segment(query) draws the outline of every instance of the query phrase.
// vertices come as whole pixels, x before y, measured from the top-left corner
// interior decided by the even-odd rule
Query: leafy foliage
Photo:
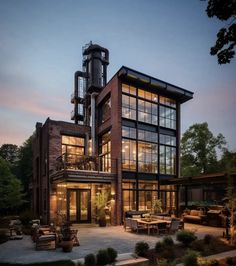
[[[171,236],[165,236],[163,239],[163,244],[166,246],[173,246],[174,244],[174,242]]]
[[[17,176],[21,181],[23,185],[25,193],[26,192],[28,192],[28,188],[32,174],[33,170],[32,167],[33,163],[32,161],[33,155],[32,146],[32,142],[33,136],[32,136],[28,138],[19,149],[19,157],[17,166],[17,170],[16,174]]]
[[[100,249],[97,254],[96,256],[97,264],[98,265],[102,266],[108,264],[109,260],[107,249]]]
[[[185,266],[198,266],[197,257],[198,257],[198,253],[194,251],[190,250],[189,250],[186,255],[185,255],[183,259],[184,265]]]
[[[209,18],[216,17],[222,21],[227,21],[227,26],[220,29],[217,35],[217,39],[215,45],[211,47],[210,54],[213,55],[217,55],[219,64],[223,64],[230,63],[231,59],[234,58],[235,53],[234,48],[236,44],[236,23],[234,23],[236,16],[236,0],[208,0],[208,5],[206,11]]]
[[[9,163],[2,158],[0,156],[0,208],[1,212],[8,211],[13,209],[22,205],[24,201],[23,198],[24,194],[22,192],[22,188],[20,180],[17,179],[11,172],[10,168]]]
[[[156,241],[155,247],[155,251],[158,253],[162,251],[163,251],[164,247],[163,243],[159,241],[157,243]]]
[[[221,134],[219,134],[215,137],[208,127],[208,125],[206,122],[201,124],[193,124],[183,135],[181,142],[181,171],[182,176],[191,176],[198,175],[202,173],[216,172],[217,162],[217,157],[216,148],[222,150],[226,142],[224,136]]]
[[[13,165],[17,162],[18,158],[18,146],[13,144],[3,144],[0,148],[0,155],[3,159],[7,161],[12,165]]]
[[[98,193],[96,195],[96,199],[95,203],[97,210],[97,214],[100,219],[105,218],[105,209],[108,203],[109,197],[109,192],[107,190],[103,189]]]
[[[197,239],[197,237],[196,237],[194,232],[186,230],[181,230],[183,231],[178,232],[176,236],[176,239],[180,242],[184,244],[184,246],[189,246],[193,241]]]
[[[95,266],[96,264],[96,258],[94,254],[90,253],[91,254],[86,255],[84,259],[84,265],[87,266]]]
[[[230,151],[224,147],[222,156],[219,162],[219,170],[223,172],[234,171],[236,171],[236,152]]]
[[[148,250],[149,250],[149,246],[147,242],[141,241],[139,242],[137,242],[135,246],[135,253],[139,256],[144,256],[146,255]]]
[[[29,199],[30,198],[29,191],[29,186],[30,180],[32,176],[32,160],[33,156],[32,147],[32,142],[33,136],[32,136],[26,140],[21,147],[16,146],[18,145],[10,144],[3,144],[0,148],[0,156],[8,162],[9,168],[12,174],[20,180],[22,185],[22,188],[25,194],[25,198]],[[27,203],[26,200],[25,203]]]
[[[113,264],[111,263],[115,262],[116,259],[118,254],[116,250],[110,247],[108,247],[107,250],[109,260],[109,264]]]

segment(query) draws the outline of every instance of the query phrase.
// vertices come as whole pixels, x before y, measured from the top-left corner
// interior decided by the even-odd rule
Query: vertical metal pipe
[[[96,153],[96,139],[95,141],[96,133],[96,122],[95,118],[96,114],[96,99],[97,93],[92,93],[91,96],[91,131],[92,147],[92,155],[94,156]]]

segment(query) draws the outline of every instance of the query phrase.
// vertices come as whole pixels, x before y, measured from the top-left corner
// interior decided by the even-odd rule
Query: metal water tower
[[[93,154],[95,151],[95,126],[96,128],[95,114],[96,98],[101,89],[106,85],[107,81],[107,67],[109,63],[109,53],[108,49],[102,47],[96,44],[92,44],[91,42],[84,46],[82,50],[83,58],[83,71],[76,71],[74,77],[74,92],[71,97],[71,101],[74,105],[74,109],[71,114],[71,119],[75,121],[75,124],[83,124],[91,127],[91,132],[92,146]]]

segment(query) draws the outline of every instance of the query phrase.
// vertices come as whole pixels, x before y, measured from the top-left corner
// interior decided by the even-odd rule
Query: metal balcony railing
[[[68,153],[64,153],[64,154],[56,159],[57,163],[56,166],[56,170],[72,170],[89,171],[100,172],[115,173],[117,168],[117,161],[118,160],[107,157],[107,155],[101,156],[92,156],[80,155]]]

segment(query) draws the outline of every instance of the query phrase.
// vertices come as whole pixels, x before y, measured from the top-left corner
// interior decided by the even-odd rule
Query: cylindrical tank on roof
[[[88,83],[87,89],[89,93],[98,92],[99,92],[101,88],[105,86],[107,81],[107,66],[109,63],[109,53],[108,49],[102,47],[96,44],[91,43],[83,52],[84,59],[83,64],[85,66],[87,74],[88,80],[87,79]]]

